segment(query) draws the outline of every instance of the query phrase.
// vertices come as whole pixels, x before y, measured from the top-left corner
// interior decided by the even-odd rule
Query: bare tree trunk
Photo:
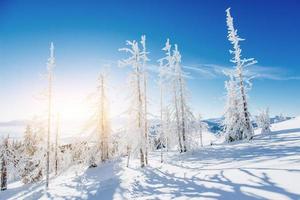
[[[46,163],[46,180],[45,184],[46,190],[47,190],[49,186],[49,182],[50,164],[50,142],[51,124],[51,113],[52,107],[51,109],[52,103],[52,71],[55,64],[54,53],[54,47],[53,43],[51,43],[50,50],[50,57],[48,61],[48,119],[47,138],[47,144]]]
[[[145,164],[148,165],[148,141],[149,143],[148,138],[148,126],[147,109],[147,78],[146,71],[144,71],[144,105],[145,103],[144,107],[145,111],[144,109],[145,115],[144,113],[145,117],[144,121],[145,125],[144,123],[145,141]]]
[[[163,87],[161,83],[160,90],[160,140],[161,156],[161,163],[163,163],[163,138],[164,132],[163,127],[164,129],[163,124],[163,90],[162,86]]]
[[[139,66],[136,66],[136,72],[137,84],[138,102],[138,128],[140,132],[141,130],[141,142],[140,153],[140,157],[141,167],[144,167],[145,165],[145,160],[143,147],[144,145],[144,135],[142,129],[142,115],[141,111],[143,110],[142,101],[142,97],[140,83],[140,71]]]
[[[102,161],[106,161],[107,160],[109,156],[108,155],[108,140],[107,142],[108,134],[106,129],[105,120],[106,114],[104,110],[105,95],[104,86],[104,77],[102,73],[100,76],[100,87],[101,93],[100,100],[100,104],[101,108],[100,108],[101,130],[100,136],[101,138],[101,159]]]
[[[127,149],[127,167],[129,167],[130,153],[130,148],[128,144]]]
[[[163,144],[161,139],[160,143],[161,153],[161,163],[163,163],[164,162],[163,157]]]
[[[183,89],[183,85],[182,81],[181,74],[179,74],[179,79],[180,89],[181,111],[181,117],[182,119],[181,124],[183,144],[183,151],[185,152],[187,151],[186,144],[186,135],[185,118],[185,111],[184,106]]]
[[[58,171],[58,142],[59,126],[59,115],[57,115],[57,125],[56,129],[57,128],[56,132],[55,145],[55,175],[57,175]]]
[[[50,142],[51,124],[51,110],[52,92],[52,73],[50,70],[48,77],[49,82],[48,89],[48,120],[47,143],[46,164],[46,189],[48,189],[49,185],[49,175],[50,171],[49,167],[50,163]]]
[[[202,133],[202,129],[200,129],[200,144],[202,148],[203,146]],[[201,123],[201,122],[200,121],[200,123]]]

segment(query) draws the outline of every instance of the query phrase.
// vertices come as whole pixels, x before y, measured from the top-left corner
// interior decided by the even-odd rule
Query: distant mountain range
[[[1,122],[0,123],[0,134],[3,133],[7,133],[7,129],[9,133],[20,132],[21,134],[25,130],[25,126],[29,123],[29,120],[11,120],[13,121]],[[209,128],[210,132],[215,133],[219,133],[222,129],[222,121],[225,119],[222,117],[220,118],[212,118],[203,120],[203,122],[207,123]],[[150,130],[150,135],[154,136],[156,135],[160,125],[159,124],[159,120],[155,119],[151,119],[149,125],[150,123],[149,132]],[[282,115],[278,115],[270,118],[271,122],[271,124],[279,122],[288,120],[295,117],[284,116]],[[113,124],[125,125],[125,119],[118,119],[117,122],[119,123],[115,123]],[[253,127],[257,127],[256,121],[252,121]],[[115,118],[114,121],[116,120]]]
[[[217,133],[221,131],[222,129],[222,121],[224,120],[223,116],[222,118],[214,118],[203,120],[203,121],[207,123],[210,131],[213,133]],[[273,117],[270,118],[271,124],[280,122],[288,120],[294,118],[294,117],[285,116],[281,115],[275,115],[277,116]],[[257,122],[256,124],[255,120],[252,120],[252,124],[255,129],[257,126]]]
[[[28,122],[28,120],[11,120],[13,121],[0,122],[0,126],[2,127],[15,126],[25,126]]]

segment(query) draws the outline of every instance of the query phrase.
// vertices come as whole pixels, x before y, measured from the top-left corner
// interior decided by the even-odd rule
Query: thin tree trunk
[[[160,90],[160,127],[161,125],[160,130],[160,140],[161,156],[161,163],[163,163],[163,138],[164,132],[163,127],[164,129],[163,124],[163,90],[162,86],[163,87],[161,83]]]
[[[147,109],[147,81],[146,70],[144,73],[144,105],[145,103],[144,107],[145,117],[144,122],[145,122],[144,126],[145,136],[145,164],[148,165],[148,126]]]
[[[51,113],[52,107],[51,109],[52,101],[52,71],[55,63],[54,56],[54,47],[53,43],[51,43],[50,50],[50,56],[48,64],[48,119],[47,138],[47,143],[46,162],[46,180],[45,184],[46,190],[47,190],[49,186],[49,182],[50,164],[50,142],[51,124]]]
[[[183,151],[185,152],[187,151],[186,144],[186,136],[185,119],[185,114],[184,103],[183,92],[183,88],[181,74],[179,74],[179,79],[180,89],[181,111],[181,116],[182,120],[181,123],[183,144]]]
[[[179,143],[180,153],[184,152],[183,151],[181,139],[179,120],[178,105],[177,98],[176,85],[174,83],[174,96],[175,112],[176,117],[177,131]]]
[[[200,142],[202,148],[203,146],[202,133],[202,128],[200,131]],[[201,122],[200,121],[200,123],[201,123]]]
[[[130,148],[131,147],[127,146],[127,167],[129,167],[130,153]]]
[[[136,72],[137,84],[138,102],[138,128],[141,133],[141,142],[140,153],[140,157],[141,167],[144,167],[145,165],[145,160],[143,147],[144,145],[144,135],[142,129],[142,113],[141,113],[143,109],[142,108],[142,99],[140,83],[140,71],[139,66],[136,66]]]
[[[104,87],[104,77],[101,73],[100,78],[100,86],[101,94],[100,101],[101,111],[100,115],[101,123],[101,134],[100,132],[101,138],[101,159],[102,161],[106,161],[108,158],[108,153],[107,134],[105,126],[105,118],[104,105],[105,98]]]
[[[55,175],[57,175],[58,171],[58,141],[59,125],[59,115],[57,115],[57,125],[56,129],[57,128],[56,132],[55,145]]]
[[[161,163],[163,163],[164,162],[163,157],[163,144],[161,139],[160,143],[161,153]]]
[[[46,164],[46,189],[48,189],[49,185],[49,175],[50,171],[49,167],[50,163],[50,142],[51,124],[51,110],[52,92],[52,73],[53,72],[49,71],[48,79],[49,83],[48,87],[48,124],[47,139],[47,143]]]

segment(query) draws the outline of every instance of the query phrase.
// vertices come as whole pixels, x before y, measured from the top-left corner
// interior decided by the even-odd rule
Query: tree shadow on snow
[[[274,195],[280,198],[300,199],[300,195],[286,190],[280,186],[270,178],[271,174],[278,173],[282,174],[289,173],[300,173],[300,169],[287,169],[272,167],[252,167],[254,163],[280,159],[287,163],[299,164],[299,160],[292,156],[300,154],[299,142],[300,138],[300,129],[289,129],[275,132],[270,135],[260,135],[256,136],[254,141],[246,142],[243,141],[231,144],[214,145],[206,147],[196,152],[190,152],[183,154],[170,156],[166,165],[170,165],[183,171],[180,177],[181,173],[172,174],[155,168],[146,168],[144,172],[145,178],[145,184],[136,181],[134,185],[134,193],[144,196],[155,194],[158,199],[161,199],[164,195],[168,195],[168,198],[184,197],[193,198],[231,199],[271,199],[266,195]],[[246,162],[250,167],[230,167],[232,163],[237,163],[241,162],[239,166],[243,166]],[[185,177],[184,169],[188,169],[189,177]]]
[[[300,197],[298,194],[291,193],[276,185],[265,172],[259,173],[257,174],[247,169],[237,169],[241,174],[249,177],[250,178],[256,179],[255,183],[236,183],[225,176],[225,170],[220,170],[217,172],[204,178],[198,178],[199,173],[194,174],[192,177],[179,176],[172,173],[167,173],[155,168],[148,168],[144,170],[145,180],[142,184],[136,180],[133,186],[133,193],[135,194],[136,198],[149,196],[152,199],[170,199],[175,199],[180,197],[202,199],[200,198],[221,199],[269,199],[269,197],[258,194],[254,191],[260,191],[276,193],[294,199],[299,199]]]
[[[72,193],[66,197],[67,196],[63,196],[63,199],[93,199],[97,200],[100,199],[113,199],[117,193],[121,198],[124,190],[120,186],[120,161],[113,161],[104,163],[95,168],[90,168],[85,171],[81,176],[75,177],[72,181],[68,181],[57,187],[74,189],[76,191],[73,196]],[[52,198],[57,198],[60,196],[52,196]]]
[[[2,200],[2,196],[5,199],[24,199],[28,200],[43,199],[70,199],[74,200],[78,199],[87,199],[91,200],[106,199],[113,199],[114,195],[118,194],[121,199],[124,191],[120,186],[120,160],[100,164],[98,167],[86,169],[86,171],[81,171],[80,174],[76,174],[76,172],[70,176],[59,176],[55,178],[50,179],[49,191],[45,194],[44,185],[44,181],[36,184],[24,185],[20,187],[16,188],[9,189],[2,194],[1,193],[0,199]]]

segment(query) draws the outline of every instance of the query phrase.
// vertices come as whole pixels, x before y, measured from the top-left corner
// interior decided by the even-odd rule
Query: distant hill
[[[10,120],[12,121],[0,122],[0,126],[2,127],[13,126],[25,126],[28,122],[28,120]]]

